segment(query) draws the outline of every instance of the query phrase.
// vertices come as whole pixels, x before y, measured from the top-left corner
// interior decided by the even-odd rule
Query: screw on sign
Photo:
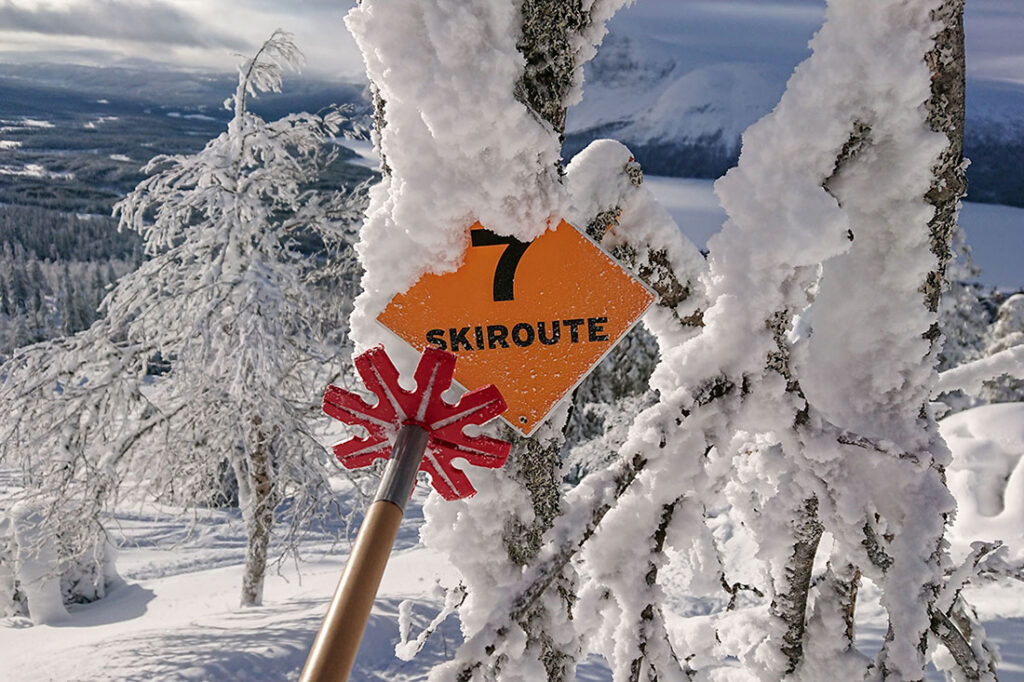
[[[436,348],[426,348],[415,371],[416,391],[407,391],[399,385],[399,373],[380,345],[355,358],[355,366],[366,387],[377,396],[376,404],[369,404],[356,394],[331,385],[324,396],[324,412],[343,423],[365,427],[368,435],[349,439],[332,448],[342,465],[350,469],[368,466],[378,459],[389,459],[374,502],[367,512],[329,609],[313,644],[299,681],[304,682],[347,681],[407,502],[413,490],[417,470],[428,472],[433,487],[447,500],[470,497],[476,492],[466,475],[452,464],[453,458],[461,458],[476,466],[500,468],[508,458],[511,444],[484,436],[468,437],[462,432],[467,425],[481,425],[501,414],[507,407],[497,388],[491,385],[468,392],[454,405],[444,401],[441,396],[451,385],[457,357]]]

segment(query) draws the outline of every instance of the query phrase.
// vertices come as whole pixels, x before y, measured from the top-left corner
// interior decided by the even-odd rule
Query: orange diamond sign
[[[655,300],[657,296],[596,245],[565,221],[528,243],[494,234],[477,223],[470,230],[470,242],[459,270],[441,275],[426,274],[406,292],[395,296],[377,320],[418,350],[430,344],[458,355],[454,378],[468,390],[495,383],[509,407],[503,418],[523,434],[530,435],[562,398],[577,385],[637,321]]]

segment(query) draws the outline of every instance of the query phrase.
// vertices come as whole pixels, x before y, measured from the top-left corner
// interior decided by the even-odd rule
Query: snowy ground
[[[267,579],[264,607],[244,610],[237,609],[244,535],[236,515],[213,511],[191,523],[167,509],[124,508],[118,516],[122,548],[117,567],[126,581],[101,602],[73,607],[66,622],[36,627],[26,619],[0,619],[0,682],[132,680],[258,681],[296,679],[344,563],[348,544],[334,545],[327,536],[312,537],[304,546],[305,563],[284,565]],[[963,553],[970,539],[1005,539],[1020,554],[1024,548],[1024,404],[988,407],[949,418],[943,430],[958,456],[949,479],[964,509],[950,535],[955,551]],[[413,636],[440,608],[439,580],[453,584],[452,571],[437,554],[418,544],[419,504],[413,504],[393,555],[357,663],[353,680],[422,680],[431,664],[451,655],[460,637],[456,618],[449,618],[413,662],[395,659],[400,601],[413,600]],[[1024,219],[1023,210],[967,204],[963,217],[978,260],[986,270],[983,281],[1009,287],[1024,287],[1024,272],[1019,266]],[[996,584],[972,589],[970,599],[977,607],[990,636],[1002,648],[1001,681],[1024,682],[1024,584]],[[723,218],[708,181],[649,177],[646,181],[699,246],[720,226]],[[870,585],[866,585],[859,606],[858,639],[864,650],[879,646],[886,622]],[[677,594],[665,606],[679,635],[701,624],[685,618],[701,608]],[[610,676],[599,660],[591,659],[579,669],[580,680],[608,680]],[[660,574],[669,587],[675,579],[670,566]]]
[[[106,680],[272,681],[296,679],[346,558],[348,543],[334,544],[327,535],[313,536],[303,545],[304,563],[287,563],[267,579],[263,608],[237,609],[244,539],[238,514],[211,511],[195,519],[178,516],[172,508],[124,508],[116,517],[121,549],[118,565],[125,582],[98,603],[71,607],[67,621],[41,626],[17,617],[0,620],[0,679],[4,682],[95,682]],[[987,406],[949,417],[941,426],[956,456],[949,472],[950,486],[961,502],[961,513],[949,536],[955,557],[964,555],[973,539],[1004,539],[1019,558],[1024,552],[1024,403]],[[401,532],[370,622],[352,680],[423,681],[430,666],[450,656],[460,639],[457,620],[450,616],[413,662],[396,659],[399,603],[411,599],[414,636],[436,615],[443,597],[438,583],[454,584],[458,578],[440,556],[417,542],[425,489],[421,485]],[[1006,682],[1024,681],[1024,584],[1003,582],[968,590],[990,637],[1001,649],[1000,679]],[[672,587],[682,580],[672,562],[660,573],[670,597],[664,606],[677,635],[694,642],[708,623],[695,615],[708,612],[717,605],[696,602]],[[872,585],[863,586],[858,611],[858,646],[867,653],[880,646],[885,630],[885,617]],[[579,670],[578,680],[611,680],[600,658],[592,657]],[[747,680],[738,670],[717,680]],[[942,679],[934,671],[929,680]]]
[[[126,581],[101,602],[73,607],[69,618],[60,624],[35,626],[25,619],[0,619],[0,681],[13,682],[130,680],[263,681],[296,679],[343,566],[348,545],[333,546],[326,537],[312,538],[305,546],[306,561],[298,568],[288,563],[267,580],[264,607],[244,610],[237,609],[244,538],[237,515],[214,511],[194,521],[173,516],[173,510],[148,507],[118,514],[122,547],[118,565]],[[455,617],[449,618],[413,662],[398,661],[393,652],[398,639],[398,611],[401,600],[413,600],[413,636],[434,616],[441,602],[438,579],[452,585],[452,571],[437,554],[418,544],[422,488],[404,525],[383,582],[352,680],[421,681],[431,665],[451,655],[460,637]],[[981,447],[999,448],[999,462],[1012,464],[1017,482],[1024,479],[1024,404],[983,409],[957,418],[948,434],[961,453],[970,453],[950,475],[956,491],[978,490],[965,481]],[[970,598],[978,608],[988,633],[1004,653],[999,678],[1005,682],[1024,682],[1024,585],[999,584],[973,590]],[[861,597],[858,644],[865,652],[880,645],[885,629],[885,618],[871,585],[866,585]],[[681,635],[705,626],[700,619],[681,618],[709,605],[697,605],[677,593],[665,606]],[[985,534],[986,516],[976,513],[951,534],[954,547],[963,546],[966,532]],[[600,660],[593,658],[579,669],[578,680],[611,680]],[[1007,485],[988,480],[985,490],[1000,499]],[[971,437],[972,430],[991,425],[995,418],[1001,426],[983,437]],[[669,589],[676,579],[670,569],[661,573]],[[1018,533],[1024,525],[1018,505],[1016,509]],[[992,521],[1005,522],[996,508]]]
[[[117,564],[125,582],[99,603],[72,607],[67,621],[51,626],[33,626],[25,619],[0,620],[0,679],[7,681],[76,680],[295,680],[344,564],[348,545],[333,546],[327,537],[313,538],[303,546],[307,561],[298,566],[288,562],[266,580],[264,607],[238,610],[245,537],[238,516],[215,511],[195,520],[170,515],[174,510],[149,508],[118,514],[122,548]],[[402,531],[382,586],[380,599],[369,627],[354,679],[381,680],[415,679],[415,670],[443,655],[447,637],[449,649],[458,632],[455,622],[446,623],[435,643],[424,651],[425,660],[408,665],[394,659],[390,640],[396,639],[398,603],[407,597],[416,600],[415,619],[430,622],[435,580],[447,571],[437,556],[417,546],[418,505]]]
[[[67,620],[53,625],[34,625],[24,618],[0,618],[0,682],[134,680],[263,681],[296,679],[342,570],[348,549],[347,543],[336,545],[327,537],[314,538],[304,544],[305,560],[298,566],[288,562],[266,580],[264,607],[242,610],[237,607],[241,582],[244,536],[238,515],[212,511],[197,519],[176,516],[173,509],[149,507],[117,514],[121,549],[117,565],[125,581],[100,602],[70,607]],[[382,584],[351,679],[399,681],[423,679],[427,668],[451,654],[461,638],[455,618],[446,620],[414,661],[406,663],[394,657],[394,646],[398,641],[398,611],[401,601],[412,600],[413,637],[435,616],[443,596],[437,581],[452,583],[452,571],[438,555],[417,544],[424,490],[421,486],[406,518]],[[609,679],[598,661],[582,666],[580,680]]]

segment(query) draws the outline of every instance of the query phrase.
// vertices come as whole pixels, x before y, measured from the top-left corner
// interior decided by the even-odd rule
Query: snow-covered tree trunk
[[[361,249],[367,269],[367,290],[353,319],[358,333],[392,293],[408,286],[422,270],[450,270],[466,238],[464,229],[476,219],[493,231],[531,240],[549,217],[568,215],[579,227],[589,227],[605,211],[615,207],[622,192],[619,187],[608,206],[598,207],[607,197],[587,194],[598,187],[573,188],[558,155],[568,106],[579,99],[583,63],[592,56],[604,33],[604,22],[627,1],[476,0],[455,11],[439,2],[389,6],[390,28],[378,23],[376,3],[364,0],[349,17],[349,25],[363,49],[374,94],[376,138],[386,175],[371,206]],[[479,531],[481,518],[467,524],[474,510],[508,509],[498,523],[499,541],[452,557],[467,579],[468,596],[460,611],[466,633],[476,632],[503,587],[536,559],[544,535],[562,512],[562,410],[531,439],[517,438],[507,471],[494,474],[498,489],[479,484],[480,495],[461,512],[459,505],[428,507],[427,541],[447,547],[451,532]],[[563,562],[550,577],[551,590],[541,598],[526,600],[508,628],[500,628],[485,657],[466,653],[456,676],[530,676],[532,671],[552,680],[570,677],[581,647],[571,623],[572,569]],[[384,282],[382,243],[418,242],[425,252]],[[601,171],[627,180],[627,155]],[[473,186],[441,186],[434,178],[444,172]],[[441,206],[423,196],[431,188],[447,198]],[[533,210],[539,197],[548,203],[540,221]],[[406,56],[416,49],[424,65],[409,64]],[[649,267],[649,274],[668,269],[664,252],[659,266]],[[365,345],[375,340],[369,328],[358,340]],[[542,178],[543,186],[524,185],[523,178]],[[430,262],[423,256],[441,248],[443,256]],[[454,131],[447,125],[456,116],[463,125]],[[475,73],[488,73],[486,91]],[[518,187],[518,194],[508,194],[509,179]],[[530,220],[512,220],[526,209]],[[647,264],[643,247],[637,260]],[[410,46],[409,35],[419,38]]]
[[[241,467],[236,468],[236,473],[246,492],[244,496],[240,495],[240,506],[246,527],[246,549],[241,598],[242,607],[262,605],[263,587],[268,559],[269,546],[274,522],[274,512],[279,502],[274,479],[271,449],[273,445],[273,437],[261,430],[258,421],[254,426],[254,448]]]
[[[930,250],[935,258],[934,268],[929,272],[923,286],[924,306],[933,320],[924,336],[930,341],[929,352],[924,361],[934,375],[939,363],[942,341],[938,317],[941,296],[947,285],[947,268],[952,257],[960,203],[967,187],[963,150],[965,115],[966,70],[964,24],[964,0],[943,0],[930,12],[930,17],[937,25],[933,45],[925,57],[931,78],[931,93],[926,103],[927,123],[932,131],[945,137],[946,143],[933,167],[931,184],[924,198],[935,210],[929,222]],[[919,649],[923,660],[926,655],[928,630],[935,632],[961,665],[962,673],[970,677],[977,673],[978,679],[994,665],[991,660],[964,659],[951,643],[953,639],[942,634],[940,624],[953,613],[942,614],[936,605],[942,582],[937,578],[924,588],[929,618],[928,628],[921,633]],[[922,425],[931,435],[934,460],[929,475],[940,480],[942,489],[946,489],[944,453],[948,450],[939,435],[933,418],[924,417]],[[932,560],[941,571],[944,550],[942,532],[935,539]],[[888,658],[890,641],[888,637],[878,661],[884,676],[889,672]],[[917,674],[897,670],[894,677],[912,678]],[[926,397],[921,406],[922,415],[929,415]],[[969,628],[963,628],[962,636],[969,642],[971,633]],[[978,652],[989,653],[979,646]]]
[[[897,457],[885,463],[906,502],[888,511],[881,497],[888,486],[877,481],[868,501],[860,539],[854,534],[840,561],[854,560],[860,566],[826,580],[822,610],[830,600],[848,624],[861,569],[883,586],[890,622],[889,632],[875,666],[876,674],[888,679],[920,679],[923,675],[929,629],[935,627],[934,603],[943,583],[943,526],[951,503],[943,474],[947,453],[928,406],[940,342],[937,314],[961,198],[965,188],[962,153],[964,102],[963,2],[954,0],[908,6],[901,17],[915,45],[927,38],[927,50],[921,58],[929,76],[914,74],[914,93],[928,85],[921,107],[923,126],[933,134],[933,141],[907,127],[893,125],[880,115],[861,117],[826,186],[851,217],[852,248],[826,268],[815,307],[824,310],[838,302],[890,297],[844,319],[833,313],[819,317],[818,340],[810,340],[810,353],[826,354],[825,345],[836,338],[828,327],[851,329],[858,324],[875,323],[880,330],[901,330],[899,344],[873,356],[880,373],[891,367],[910,380],[869,397],[864,407],[842,408],[836,400],[856,400],[841,387],[832,386],[834,398],[823,395],[826,363],[833,377],[852,362],[871,367],[864,351],[855,351],[843,360],[811,360],[802,367],[814,388],[808,392],[814,421],[823,416],[848,432],[839,434],[838,441],[853,458],[858,447]],[[874,200],[867,195],[875,185],[869,177],[891,158],[903,158],[915,183],[902,188],[893,182],[891,199]],[[924,230],[913,217],[915,193],[931,212]],[[871,403],[880,414],[895,407],[886,425],[876,416],[871,426],[863,420]],[[914,161],[915,152],[929,149],[927,187],[920,175],[922,161]],[[835,647],[824,645],[814,652],[815,661],[823,661]],[[851,288],[849,274],[858,274],[859,282]],[[903,226],[895,222],[900,215],[906,216]],[[867,556],[868,566],[854,556]],[[909,147],[915,135],[922,141]]]
[[[957,220],[961,199],[966,194],[967,185],[963,152],[965,118],[966,62],[964,24],[964,0],[945,0],[932,11],[932,18],[938,25],[939,30],[934,39],[934,45],[925,58],[931,74],[931,95],[926,104],[928,125],[933,131],[945,135],[948,141],[933,170],[933,179],[925,199],[936,211],[929,223],[931,249],[937,260],[936,268],[929,275],[925,285],[925,307],[932,313],[937,313],[942,293],[947,287],[947,268],[953,256],[954,237],[957,232]],[[928,333],[934,344],[939,344],[938,322]]]
[[[525,69],[514,89],[516,99],[549,125],[561,143],[564,133],[567,103],[578,78],[577,39],[592,19],[580,0],[524,0],[520,8],[522,29],[516,47],[525,60]],[[567,413],[562,410],[538,431],[533,438],[514,437],[510,465],[512,476],[528,493],[533,513],[530,521],[514,520],[506,528],[505,543],[514,564],[525,567],[534,559],[542,544],[542,537],[562,511],[562,462],[563,430]],[[580,645],[573,636],[558,642],[552,638],[549,609],[559,612],[562,618],[569,619],[576,587],[571,572],[564,572],[556,579],[557,585],[553,591],[558,597],[546,602],[538,601],[533,609],[523,614],[520,622],[527,636],[527,649],[535,649],[549,680],[564,680],[573,678]]]

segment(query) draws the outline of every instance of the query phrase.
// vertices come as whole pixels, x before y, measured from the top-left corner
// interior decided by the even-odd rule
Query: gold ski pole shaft
[[[300,682],[345,682],[351,672],[367,622],[403,516],[406,504],[411,495],[420,463],[429,438],[429,432],[418,426],[407,424],[402,427],[394,445],[374,502],[369,508],[362,524],[329,608],[311,648],[307,661],[300,677]]]

